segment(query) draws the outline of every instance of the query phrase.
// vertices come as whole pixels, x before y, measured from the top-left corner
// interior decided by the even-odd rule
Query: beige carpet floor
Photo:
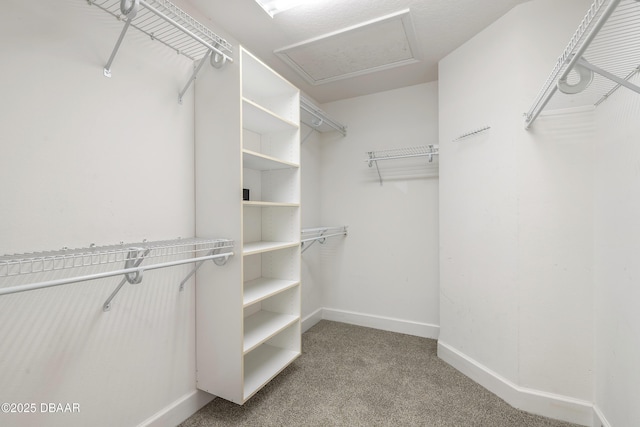
[[[302,335],[303,355],[242,406],[217,398],[183,423],[180,427],[235,426],[388,426],[464,427],[471,426],[496,427],[568,427],[573,425],[530,414],[515,409],[438,358],[436,353],[437,341],[423,338],[323,320]]]

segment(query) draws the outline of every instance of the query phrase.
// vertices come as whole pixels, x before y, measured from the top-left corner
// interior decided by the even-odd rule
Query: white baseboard
[[[611,425],[603,413],[597,405],[593,405],[593,422],[592,427],[611,427]]]
[[[438,356],[443,360],[514,407],[528,412],[564,421],[587,426],[593,426],[593,418],[594,408],[591,402],[519,386],[469,357],[446,343],[438,341]]]
[[[417,336],[426,338],[437,339],[439,335],[439,326],[436,325],[374,315],[334,309],[326,308],[322,308],[322,319],[368,327],[383,330]]]
[[[309,315],[302,319],[301,325],[302,333],[306,332],[308,330],[316,324],[322,320],[322,308],[320,308],[315,311]]]
[[[196,390],[185,395],[138,425],[138,427],[174,427],[182,422],[194,414],[204,406],[213,400],[215,396],[200,390]]]

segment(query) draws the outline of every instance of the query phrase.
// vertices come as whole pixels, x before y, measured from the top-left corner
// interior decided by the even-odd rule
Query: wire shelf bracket
[[[420,157],[427,157],[429,163],[432,163],[435,156],[439,155],[439,145],[430,144],[432,145],[405,148],[385,150],[373,151],[367,152],[367,158],[363,161],[367,162],[370,169],[375,164],[377,171],[381,187],[383,185],[383,181],[378,164],[378,161],[390,160]]]
[[[525,129],[529,128],[545,108],[566,108],[587,105],[592,105],[596,107],[606,100],[622,86],[640,94],[640,87],[629,80],[640,72],[640,0],[595,0],[591,6],[536,97],[529,111],[525,115]]]
[[[232,53],[232,46],[224,39],[218,36],[168,0],[87,0],[88,4],[96,6],[120,20],[124,20],[124,25],[103,71],[104,77],[111,77],[111,68],[129,27],[133,26],[154,40],[158,41],[193,61],[200,61],[186,85],[179,94],[178,99],[181,104],[184,95],[196,78],[204,63],[208,61],[215,68],[221,68],[227,62],[233,62]]]
[[[327,243],[325,239],[340,236],[348,236],[347,226],[335,226],[332,227],[303,228],[301,232],[301,253],[303,253],[307,250],[314,244],[317,242],[321,244]]]
[[[124,268],[96,273],[8,287],[0,288],[0,296],[122,275],[122,279],[103,305],[103,311],[110,311],[114,298],[126,283],[134,285],[142,282],[144,271],[164,268],[196,262],[198,266],[180,283],[181,290],[186,282],[206,260],[213,260],[216,265],[223,266],[232,255],[233,241],[226,239],[213,239],[193,238],[151,242],[145,242],[128,245],[123,244],[98,247],[93,245],[88,248],[73,249],[63,248],[62,250],[24,254],[8,255],[0,257],[0,278],[49,272],[76,268],[120,263],[124,262]],[[181,255],[188,258],[171,261],[161,262],[145,266],[141,265],[146,259]]]
[[[490,126],[486,126],[463,134],[452,140],[452,142],[456,142],[485,132],[491,129],[491,127]]]

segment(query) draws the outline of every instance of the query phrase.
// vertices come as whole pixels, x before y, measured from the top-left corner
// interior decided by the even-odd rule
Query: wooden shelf
[[[300,284],[298,281],[267,278],[260,278],[244,283],[244,289],[243,302],[245,307],[279,293]]]
[[[284,131],[289,130],[294,130],[298,128],[299,124],[294,123],[266,109],[252,101],[251,100],[243,99],[243,127],[257,133],[263,134],[267,133]]]
[[[290,315],[290,314],[277,313],[266,311],[259,311],[259,312],[244,319],[244,345],[243,350],[245,354],[249,352],[295,322],[299,320],[299,316]]]
[[[249,150],[243,149],[243,167],[260,171],[284,169],[299,168],[299,164],[294,163],[279,159]]]
[[[249,255],[261,253],[283,249],[298,246],[301,244],[298,242],[283,242],[261,241],[258,242],[248,242],[243,245],[243,255]]]
[[[300,352],[276,347],[264,344],[245,356],[244,367],[245,376],[244,389],[244,399],[247,400],[274,377],[279,373],[301,354]]]

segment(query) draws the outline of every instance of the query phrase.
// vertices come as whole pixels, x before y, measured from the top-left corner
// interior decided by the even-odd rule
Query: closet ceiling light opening
[[[401,11],[318,37],[276,50],[273,52],[311,84],[317,85],[419,62],[417,40],[413,26],[409,8]]]
[[[256,0],[256,3],[272,18],[277,14],[293,8],[300,5],[307,3],[309,1],[301,0]]]

